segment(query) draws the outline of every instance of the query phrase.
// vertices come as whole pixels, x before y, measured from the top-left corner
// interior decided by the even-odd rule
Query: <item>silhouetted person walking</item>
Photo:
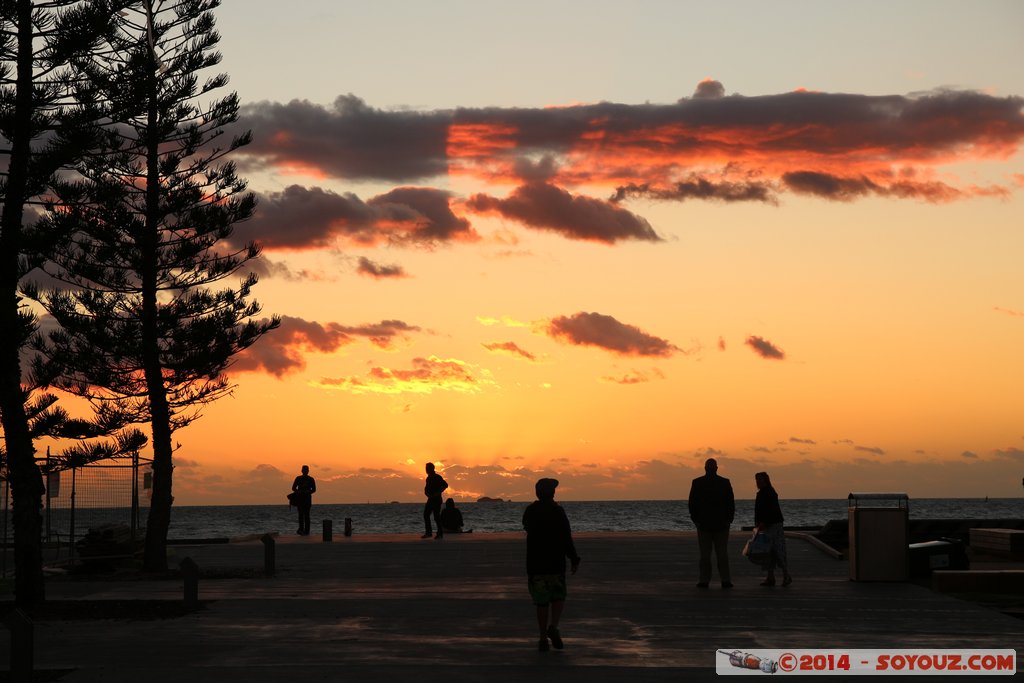
[[[310,514],[312,501],[311,497],[316,490],[316,484],[314,478],[308,475],[309,469],[308,465],[303,465],[301,469],[301,475],[297,476],[293,483],[292,490],[295,494],[295,504],[298,510],[298,535],[309,535],[310,531]]]
[[[440,475],[436,473],[434,464],[428,462],[425,467],[426,473],[424,492],[427,498],[423,514],[425,525],[425,533],[421,538],[430,538],[433,534],[431,523],[432,516],[437,526],[436,539],[441,539],[443,535],[443,528],[441,523],[440,514],[442,503],[442,494],[448,488],[448,484]]]
[[[535,605],[539,630],[538,650],[547,651],[552,646],[560,651],[564,646],[558,627],[567,594],[565,567],[566,557],[571,561],[571,572],[575,575],[581,560],[574,547],[569,521],[565,512],[553,499],[559,481],[549,478],[541,478],[535,485],[537,500],[529,505],[524,512],[523,524],[527,534],[527,562],[528,588]]]
[[[772,542],[772,549],[771,558],[767,567],[767,576],[761,586],[774,586],[776,582],[774,572],[776,566],[782,570],[783,576],[782,586],[789,586],[792,582],[792,578],[789,573],[783,524],[784,520],[777,492],[773,488],[769,475],[765,472],[759,472],[754,475],[757,489],[754,512],[754,523],[758,531],[764,532]]]
[[[730,481],[717,475],[718,466],[715,459],[709,458],[705,463],[705,475],[693,480],[688,500],[690,516],[697,529],[700,554],[698,588],[708,588],[711,574],[711,550],[715,552],[722,588],[732,588],[727,546],[730,526],[734,518],[735,510],[734,496]]]

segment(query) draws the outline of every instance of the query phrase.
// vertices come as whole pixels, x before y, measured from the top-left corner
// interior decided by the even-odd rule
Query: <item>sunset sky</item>
[[[318,480],[317,502],[421,501],[424,462],[437,462],[456,499],[530,498],[536,477],[557,476],[564,500],[683,498],[710,454],[743,499],[754,497],[753,472],[767,469],[784,498],[844,497],[851,491],[906,491],[913,497],[1020,496],[1024,464],[1024,45],[1024,5],[1018,2],[700,3],[664,2],[348,2],[227,0],[217,13],[224,63],[256,141],[234,157],[261,201],[257,216],[235,234],[264,244],[255,299],[284,323],[239,359],[231,374],[237,390],[176,436],[175,504],[279,502],[303,463]]]

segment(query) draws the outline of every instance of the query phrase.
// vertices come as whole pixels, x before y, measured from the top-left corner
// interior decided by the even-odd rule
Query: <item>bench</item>
[[[969,544],[974,552],[1009,557],[1024,557],[1024,530],[993,528],[971,528],[969,534]]]

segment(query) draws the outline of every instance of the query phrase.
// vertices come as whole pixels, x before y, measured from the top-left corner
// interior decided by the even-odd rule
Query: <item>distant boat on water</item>
[[[486,496],[478,498],[477,503],[492,503],[511,502],[511,500],[507,501],[500,498],[493,498]]]

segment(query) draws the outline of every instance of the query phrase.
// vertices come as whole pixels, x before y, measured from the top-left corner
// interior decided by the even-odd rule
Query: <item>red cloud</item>
[[[365,338],[372,344],[383,349],[390,348],[396,338],[401,338],[421,329],[398,320],[386,320],[378,323],[359,326],[344,326],[337,323],[324,324],[283,315],[280,327],[264,337],[260,342],[238,354],[232,367],[235,372],[267,372],[279,378],[289,373],[302,370],[305,366],[304,352],[329,353],[354,342],[359,338]]]
[[[453,391],[465,393],[474,393],[480,391],[484,386],[494,384],[485,371],[479,376],[475,375],[470,365],[457,359],[441,359],[435,356],[424,358],[420,357],[412,360],[412,369],[396,369],[381,367],[374,367],[363,377],[322,378],[318,383],[320,387],[349,391],[355,393],[372,393],[391,394],[412,393],[429,394],[436,390]]]
[[[588,313],[581,312],[569,317],[562,316],[551,319],[546,328],[546,332],[552,337],[575,345],[594,346],[625,356],[643,356],[668,357],[681,350],[667,341],[649,334],[634,326],[621,323],[613,317],[592,312]]]
[[[1010,191],[1005,188],[962,185],[953,178],[938,183],[930,173],[940,165],[986,159],[1007,160],[1018,151],[1024,138],[1024,115],[1021,97],[997,97],[978,92],[942,90],[915,96],[876,96],[801,91],[754,97],[726,96],[723,84],[705,78],[690,97],[671,104],[626,105],[606,102],[553,108],[497,108],[441,110],[430,112],[376,110],[352,95],[341,97],[329,109],[306,102],[254,104],[245,108],[242,124],[254,129],[255,142],[239,151],[243,161],[312,170],[334,177],[408,182],[453,173],[470,174],[486,180],[515,178],[565,187],[589,184],[644,188],[653,198],[762,199],[774,192],[812,192],[830,199],[855,199],[869,194],[938,201]],[[719,188],[689,187],[694,178],[710,179],[715,174]],[[827,176],[837,180],[831,192],[822,182]]]
[[[488,344],[481,344],[486,349],[495,353],[502,353],[523,358],[532,361],[538,360],[535,355],[521,348],[513,342],[495,342]]]

